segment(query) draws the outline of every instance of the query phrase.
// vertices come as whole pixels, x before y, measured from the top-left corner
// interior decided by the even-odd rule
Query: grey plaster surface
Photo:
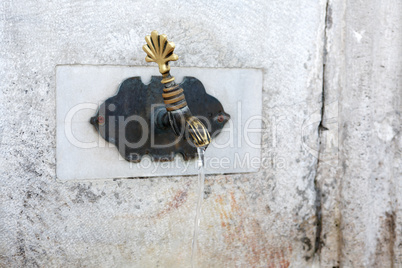
[[[400,119],[401,75],[401,3],[395,0],[376,1],[284,1],[17,1],[3,0],[0,6],[0,155],[0,267],[189,267],[197,185],[195,176],[148,178],[132,178],[62,183],[56,180],[56,140],[55,71],[58,64],[123,65],[145,66],[143,50],[144,36],[156,29],[174,41],[180,60],[173,66],[221,68],[262,68],[264,73],[262,99],[263,109],[262,158],[269,165],[256,173],[208,176],[201,220],[197,262],[199,267],[388,267],[401,265],[401,154]]]
[[[354,1],[329,1],[327,16],[328,21],[326,31],[326,51],[324,97],[324,114],[321,130],[321,151],[324,159],[334,147],[334,143],[329,143],[330,137],[337,142],[337,163],[325,161],[319,163],[317,181],[321,192],[322,230],[321,266],[326,267],[338,265],[342,267],[402,267],[401,220],[402,175],[401,150],[402,43],[402,3],[398,1],[366,1],[364,7]]]

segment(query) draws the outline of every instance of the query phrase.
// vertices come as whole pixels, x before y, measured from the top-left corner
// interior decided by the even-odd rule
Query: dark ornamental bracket
[[[116,95],[107,99],[99,108],[95,116],[91,118],[90,122],[105,140],[115,145],[122,156],[128,161],[139,162],[144,155],[148,154],[156,161],[172,161],[176,154],[182,154],[185,160],[194,159],[197,154],[197,147],[190,140],[186,131],[177,136],[171,126],[172,120],[168,115],[162,94],[164,86],[161,82],[163,76],[153,76],[149,85],[143,84],[140,77],[127,78],[121,85]],[[206,127],[212,139],[218,135],[230,117],[224,110],[220,102],[214,97],[206,93],[203,83],[194,77],[185,77],[180,85],[184,92],[185,98],[193,116],[199,119]]]

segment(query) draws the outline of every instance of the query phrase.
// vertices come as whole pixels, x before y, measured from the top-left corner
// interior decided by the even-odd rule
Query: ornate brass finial
[[[143,50],[147,53],[145,60],[148,62],[156,62],[159,66],[159,70],[163,77],[162,83],[168,83],[173,81],[175,77],[170,77],[169,71],[170,71],[169,61],[174,61],[178,60],[178,56],[172,52],[175,50],[175,43],[167,41],[167,37],[165,34],[159,35],[157,31],[155,30],[150,33],[152,34],[145,37],[147,44],[143,46]]]

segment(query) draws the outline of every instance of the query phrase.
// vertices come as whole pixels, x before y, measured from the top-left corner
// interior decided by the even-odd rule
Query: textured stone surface
[[[321,196],[322,223],[321,238],[321,266],[326,267],[336,266],[345,267],[402,267],[402,254],[401,233],[402,229],[401,213],[402,179],[401,168],[401,140],[402,52],[402,18],[401,14],[402,3],[398,1],[366,1],[364,8],[355,1],[330,1],[328,5],[326,34],[327,38],[327,54],[325,67],[324,116],[321,129],[321,151],[323,156],[320,160],[318,170],[317,183]],[[338,151],[337,155],[329,161],[325,159],[331,150]]]
[[[299,1],[221,1],[217,2],[185,1],[17,1],[3,0],[0,6],[0,75],[1,82],[0,123],[0,267],[57,267],[61,266],[108,267],[189,267],[197,184],[194,176],[151,179],[134,178],[63,183],[56,181],[55,67],[59,64],[145,65],[143,49],[145,35],[156,29],[167,34],[177,45],[177,52],[182,58],[174,66],[197,67],[258,68],[264,69],[263,102],[264,127],[262,157],[268,166],[256,174],[207,176],[197,261],[200,267],[305,267],[320,264],[324,267],[384,267],[401,265],[401,184],[400,163],[401,5],[398,1],[368,1],[364,4],[350,1]],[[327,63],[323,72],[324,43],[327,51]],[[322,103],[325,109],[322,121]],[[323,99],[323,73],[325,82]]]

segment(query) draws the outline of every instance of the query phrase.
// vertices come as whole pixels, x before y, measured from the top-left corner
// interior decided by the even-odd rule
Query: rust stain
[[[175,209],[177,209],[181,206],[186,202],[188,196],[187,194],[187,190],[182,190],[177,192],[171,201],[167,204],[166,208],[161,211],[157,213],[156,217],[164,216],[165,215]]]
[[[246,209],[247,205],[246,197],[243,195],[239,197],[233,191],[225,196],[217,195],[215,208],[219,214],[223,231],[224,240],[227,247],[226,251],[228,255],[234,250],[244,252],[243,254],[232,254],[224,257],[231,263],[236,264],[246,262],[248,267],[286,268],[290,266],[290,259],[292,252],[292,248],[290,244],[276,245],[272,245],[267,237],[267,233],[260,225],[259,220],[248,213]]]
[[[385,217],[380,216],[379,219],[381,222],[379,235],[377,239],[377,243],[374,262],[375,265],[380,265],[383,267],[394,267],[395,255],[394,249],[395,245],[395,237],[397,237],[396,230],[396,215],[395,211],[385,212]]]

